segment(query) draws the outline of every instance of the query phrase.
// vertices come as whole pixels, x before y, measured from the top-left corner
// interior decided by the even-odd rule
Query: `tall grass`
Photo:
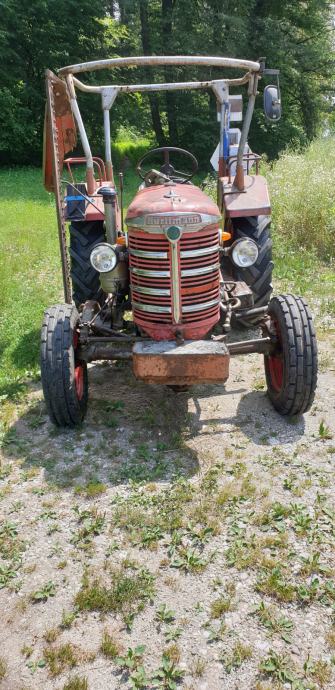
[[[335,140],[330,137],[316,140],[303,152],[296,153],[291,151],[284,153],[272,168],[266,169],[266,175],[269,183],[273,213],[274,232],[279,243],[286,245],[295,250],[308,250],[315,253],[320,259],[328,260],[335,256]]]

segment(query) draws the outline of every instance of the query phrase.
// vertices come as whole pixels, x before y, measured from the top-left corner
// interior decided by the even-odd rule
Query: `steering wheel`
[[[163,165],[160,168],[160,172],[169,179],[173,180],[177,180],[183,183],[188,182],[198,170],[199,167],[198,162],[194,155],[186,150],[176,147],[161,147],[152,149],[145,154],[137,163],[136,170],[143,181],[146,180],[146,176],[148,173],[144,174],[142,171],[142,166],[145,160],[154,154],[161,153],[164,161]],[[170,153],[176,153],[181,154],[189,158],[192,164],[192,172],[190,173],[176,170],[170,163]]]

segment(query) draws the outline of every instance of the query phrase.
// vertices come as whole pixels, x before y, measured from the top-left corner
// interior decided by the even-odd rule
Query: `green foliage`
[[[283,683],[291,683],[295,681],[295,677],[294,673],[292,669],[292,664],[291,659],[287,656],[279,654],[271,650],[266,658],[261,662],[259,669],[274,679]]]
[[[309,252],[304,261],[315,261],[315,254],[322,259],[334,258],[335,222],[335,193],[333,181],[333,173],[335,165],[335,147],[334,140],[330,137],[317,139],[304,152],[288,151],[274,165],[272,169],[267,169],[266,174],[269,184],[273,209],[273,218],[275,231],[276,253],[279,258],[283,255],[287,264],[287,252],[302,248]]]
[[[39,162],[41,155],[43,122],[44,118],[44,73],[46,68],[55,70],[62,65],[103,56],[115,45],[120,31],[113,20],[107,17],[108,4],[97,0],[84,0],[78,3],[73,0],[59,0],[55,2],[36,0],[33,4],[27,0],[9,0],[2,7],[2,30],[0,36],[0,51],[2,56],[0,73],[3,88],[0,94],[0,154],[3,161],[10,162]]]
[[[168,690],[174,690],[183,677],[183,673],[182,669],[176,666],[175,662],[170,659],[165,653],[162,657],[162,662],[158,670],[154,674],[152,682],[154,688],[164,688]]]
[[[35,603],[44,602],[50,597],[51,597],[55,596],[56,590],[54,583],[51,581],[49,581],[39,589],[32,593],[31,598],[31,600]]]
[[[159,605],[156,611],[155,618],[156,619],[158,623],[164,623],[169,624],[173,622],[175,618],[175,613],[172,609],[171,611],[166,604],[163,604]]]
[[[128,648],[127,652],[123,656],[119,656],[116,658],[116,662],[122,669],[133,670],[137,668],[142,660],[143,655],[145,650],[145,645],[140,645],[134,648]]]
[[[251,145],[273,158],[289,144],[303,145],[316,135],[330,110],[331,83],[334,61],[332,49],[330,16],[332,3],[328,0],[310,3],[277,2],[273,0],[241,0],[237,2],[210,0],[204,4],[196,0],[164,0],[152,2],[145,0],[122,0],[118,3],[95,0],[83,0],[79,3],[74,0],[35,0],[34,4],[26,0],[8,0],[2,7],[2,29],[0,35],[0,50],[2,57],[0,69],[0,161],[11,163],[39,162],[41,157],[44,110],[44,73],[46,68],[55,70],[63,65],[116,55],[147,54],[206,54],[257,59],[260,54],[267,55],[267,65],[281,69],[284,116],[277,128],[265,120],[260,95],[251,133]],[[147,139],[191,148],[206,165],[218,139],[214,94],[200,91],[187,92],[154,94],[131,94],[119,97],[113,107],[112,138],[116,163],[135,158]],[[144,68],[135,71],[117,70],[114,77],[116,83],[184,80],[220,76],[219,71],[202,68],[163,67],[154,69]],[[99,100],[81,94],[80,105],[95,154],[102,154],[102,118]],[[111,71],[101,74],[102,84],[111,81]]]

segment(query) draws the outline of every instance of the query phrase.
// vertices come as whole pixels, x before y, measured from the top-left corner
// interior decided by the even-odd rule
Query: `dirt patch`
[[[334,422],[335,384],[334,343],[321,342],[321,371],[316,399],[311,412],[295,423],[278,416],[265,395],[262,357],[253,355],[233,360],[228,385],[194,387],[187,393],[176,394],[167,388],[145,386],[134,380],[129,365],[98,364],[90,367],[90,408],[84,428],[74,431],[56,431],[48,421],[38,384],[34,385],[26,399],[12,411],[13,419],[2,439],[0,555],[1,657],[4,690],[47,690],[68,687],[78,689],[105,690],[127,687],[174,687],[173,682],[188,690],[295,688],[334,688],[335,623],[334,542],[335,535],[334,476],[335,433]]]

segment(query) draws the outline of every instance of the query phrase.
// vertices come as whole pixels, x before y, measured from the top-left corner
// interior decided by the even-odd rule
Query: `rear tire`
[[[307,305],[303,299],[292,295],[281,295],[271,300],[269,306],[269,314],[271,321],[271,327],[278,340],[278,345],[274,354],[264,356],[265,371],[269,398],[276,409],[281,415],[299,416],[309,410],[313,402],[317,383],[317,369],[318,365],[316,337],[311,314]]]
[[[90,254],[95,245],[106,240],[102,221],[73,221],[70,225],[70,247],[71,267],[72,289],[73,299],[78,309],[83,304],[88,300],[97,300],[101,305],[105,297],[100,285],[99,274],[92,266],[90,262]]]
[[[233,239],[235,240],[247,237],[252,239],[256,242],[259,252],[258,259],[254,265],[246,269],[242,269],[233,265],[233,278],[238,281],[243,281],[251,288],[254,298],[254,307],[259,307],[266,306],[270,301],[272,290],[272,271],[274,265],[272,261],[272,241],[270,236],[271,216],[252,216],[250,217],[233,218],[232,222],[234,234]],[[255,326],[262,320],[262,316],[254,316],[247,319],[238,319],[234,320],[234,326],[241,328],[249,328]]]
[[[41,377],[44,396],[47,408],[51,421],[57,426],[73,427],[81,423],[85,416],[87,410],[88,390],[87,363],[78,360],[76,354],[78,339],[78,333],[77,328],[79,317],[76,307],[68,304],[62,304],[51,307],[45,311],[41,333]]]

